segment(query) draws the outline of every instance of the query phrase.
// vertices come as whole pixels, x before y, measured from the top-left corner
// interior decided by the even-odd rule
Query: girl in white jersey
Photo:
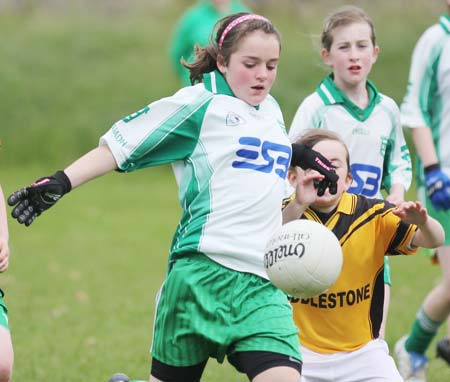
[[[402,131],[398,107],[392,99],[378,92],[375,86],[368,78],[373,65],[377,59],[379,51],[376,41],[373,23],[366,13],[359,8],[351,6],[339,9],[326,19],[321,39],[322,46],[321,55],[323,62],[333,70],[319,85],[315,92],[308,96],[298,108],[289,131],[290,142],[295,142],[307,129],[316,128],[331,130],[338,133],[346,144],[351,154],[351,169],[353,180],[349,192],[363,195],[372,198],[380,198],[382,188],[388,191],[387,200],[395,204],[403,201],[405,191],[409,188],[412,175],[410,156]],[[385,292],[385,304],[383,324],[380,328],[380,337],[384,337],[390,294],[390,275],[387,257],[384,266]]]
[[[117,122],[100,140],[100,145],[65,169],[12,194],[7,201],[15,207],[11,213],[19,222],[29,225],[41,213],[51,206],[65,193],[89,180],[114,170],[127,171],[165,163],[172,163],[179,187],[179,196],[183,212],[172,243],[167,277],[158,295],[152,349],[151,381],[198,382],[210,356],[222,362],[226,356],[234,366],[255,382],[299,382],[301,369],[301,355],[291,308],[285,295],[269,282],[263,268],[263,254],[266,241],[281,224],[281,202],[284,195],[286,176],[290,162],[321,171],[321,194],[328,185],[335,192],[337,177],[325,157],[304,146],[291,147],[278,104],[269,94],[277,72],[280,50],[280,37],[272,23],[264,17],[252,14],[235,14],[221,20],[209,45],[204,48],[197,47],[197,61],[185,65],[189,68],[193,85],[182,89],[172,96],[152,103],[139,111]]]
[[[444,225],[446,236],[445,244],[437,250],[437,257],[442,270],[443,280],[431,290],[425,299],[407,336],[403,337],[397,342],[396,351],[401,373],[406,379],[421,382],[426,380],[426,367],[428,362],[425,354],[439,327],[449,317],[450,311],[450,146],[450,0],[446,0],[447,12],[440,18],[438,23],[427,29],[417,42],[412,57],[407,91],[401,107],[402,124],[410,129],[417,154],[416,178],[419,197],[426,206],[430,214]],[[440,340],[437,346],[437,353],[450,364],[450,345],[449,338]]]

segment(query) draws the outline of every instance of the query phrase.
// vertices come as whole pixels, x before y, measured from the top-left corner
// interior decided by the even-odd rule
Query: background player
[[[382,198],[381,189],[388,190],[387,200],[395,204],[404,200],[404,193],[410,186],[412,175],[410,155],[402,131],[398,107],[392,99],[378,91],[373,83],[368,78],[372,68],[378,57],[379,48],[376,44],[374,26],[370,18],[362,9],[352,6],[346,6],[333,13],[325,20],[321,38],[322,47],[321,54],[323,62],[333,70],[318,86],[315,92],[308,96],[298,108],[289,131],[290,140],[294,143],[304,131],[311,128],[319,128],[335,131],[342,137],[351,154],[351,169],[353,181],[348,191],[370,197]],[[390,296],[390,275],[388,259],[385,258],[385,302],[384,317],[379,336],[384,337]]]
[[[182,81],[184,85],[191,85],[188,69],[182,65],[181,59],[191,62],[195,59],[194,48],[197,44],[203,47],[208,44],[208,40],[215,24],[220,18],[233,13],[242,12],[247,12],[250,10],[239,0],[198,0],[197,4],[188,9],[181,17],[176,26],[171,40],[169,53],[172,66],[175,72]]]
[[[10,196],[8,202],[16,207],[11,212],[18,221],[27,225],[69,191],[92,179],[114,170],[129,171],[165,163],[172,163],[179,187],[179,194],[183,212],[173,240],[167,277],[158,295],[152,349],[151,381],[199,382],[208,359],[212,357],[222,362],[226,356],[233,365],[255,382],[298,382],[300,378],[301,358],[296,328],[286,296],[268,281],[263,265],[264,246],[267,239],[280,225],[282,220],[280,205],[285,189],[285,180],[291,157],[291,145],[286,133],[280,108],[269,92],[276,77],[280,51],[280,36],[271,22],[262,16],[250,14],[236,14],[222,19],[217,28],[212,44],[197,50],[196,61],[189,65],[191,78],[197,85],[184,88],[171,97],[164,98],[117,122],[100,140],[100,146],[83,156],[64,170],[44,178]],[[321,179],[333,187],[338,178],[326,159],[305,146],[295,146],[292,161],[322,171]]]
[[[450,152],[449,148],[450,136],[450,0],[446,0],[449,12],[440,18],[439,22],[428,29],[419,39],[413,52],[407,91],[401,107],[402,123],[410,129],[417,154],[416,170],[418,194],[431,215],[444,225],[446,236],[445,244],[437,250],[437,257],[442,269],[443,277],[440,283],[432,289],[426,297],[407,336],[400,339],[395,347],[401,373],[408,380],[420,382],[426,380],[426,366],[428,361],[425,354],[440,325],[449,317],[450,311]],[[449,339],[445,338],[438,343],[437,348],[438,354],[450,364],[450,348]]]
[[[3,300],[4,294],[0,288],[0,382],[10,382],[12,374],[14,355],[8,320],[8,312],[5,304]],[[9,234],[7,222],[7,218],[4,195],[0,184],[0,272],[3,272],[7,270],[9,263],[10,250],[9,249]]]
[[[313,183],[318,175],[315,171],[291,168],[288,177],[291,183],[296,189],[296,193],[283,212],[284,223],[299,218],[317,221],[332,230],[341,243],[344,258],[342,271],[335,284],[325,293],[310,299],[292,299],[295,321],[299,329],[304,364],[302,375],[304,381],[402,381],[385,341],[378,337],[383,308],[383,256],[388,255],[408,255],[416,252],[418,246],[433,248],[441,245],[444,239],[443,228],[436,220],[430,217],[419,202],[402,202],[397,206],[381,199],[370,199],[364,196],[347,193],[352,181],[348,149],[337,134],[326,130],[313,129],[298,140],[324,155],[336,170],[339,177],[335,196],[327,192],[322,196],[318,196]]]

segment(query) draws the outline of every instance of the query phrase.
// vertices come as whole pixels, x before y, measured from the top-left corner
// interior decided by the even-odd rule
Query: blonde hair
[[[328,16],[324,23],[323,30],[321,36],[321,43],[323,48],[329,51],[333,42],[333,37],[332,32],[338,27],[350,25],[354,23],[366,23],[370,26],[371,32],[371,40],[374,46],[376,45],[375,29],[372,21],[365,11],[358,7],[354,6],[346,6],[339,9],[335,12]]]

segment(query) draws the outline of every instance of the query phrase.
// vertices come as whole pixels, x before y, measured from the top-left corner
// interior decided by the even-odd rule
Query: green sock
[[[438,329],[442,322],[437,322],[430,319],[424,311],[422,307],[418,313],[414,322],[410,333],[405,343],[405,347],[408,352],[414,352],[424,354],[436,334]]]

